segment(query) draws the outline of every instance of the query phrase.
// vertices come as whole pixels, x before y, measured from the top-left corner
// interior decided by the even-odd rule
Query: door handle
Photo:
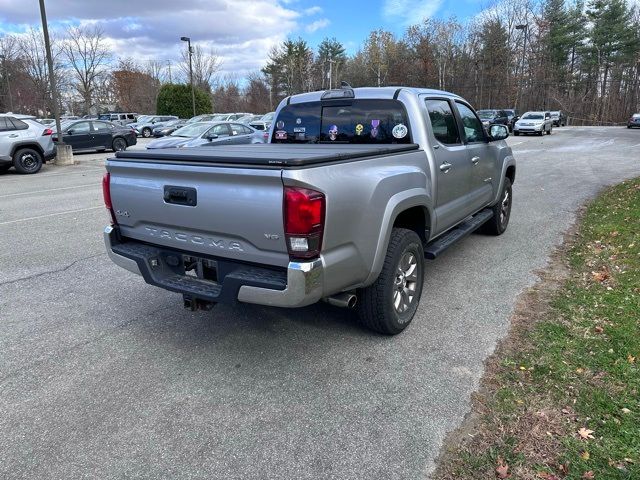
[[[20,135],[16,134],[12,134],[7,137],[11,138],[16,138]]]
[[[445,162],[440,165],[440,170],[445,173],[447,173],[450,169],[453,166],[449,163]]]
[[[471,158],[471,162],[475,165],[477,165],[480,160],[480,159],[481,158],[476,156]]]

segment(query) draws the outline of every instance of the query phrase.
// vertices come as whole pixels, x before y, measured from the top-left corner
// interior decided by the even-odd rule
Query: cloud
[[[313,6],[304,10],[303,13],[308,16],[312,16],[323,12],[322,8],[318,6]]]
[[[262,67],[272,46],[278,44],[294,31],[304,28],[300,21],[304,13],[296,9],[288,8],[283,1],[265,0],[156,0],[150,2],[138,2],[133,10],[131,0],[109,0],[107,9],[104,2],[85,0],[47,0],[48,19],[52,28],[64,24],[97,24],[101,26],[114,53],[114,57],[132,57],[140,61],[153,59],[163,62],[170,60],[174,63],[179,61],[181,52],[186,46],[179,40],[182,35],[191,37],[193,43],[200,45],[206,50],[213,49],[223,59],[222,74],[233,73],[240,76]],[[25,8],[23,0],[0,0],[2,7],[0,15],[0,34],[21,29],[28,25],[40,26],[38,6]],[[316,8],[310,7],[316,14],[320,11]]]
[[[383,7],[383,15],[400,20],[402,24],[407,25],[419,22],[426,18],[432,17],[442,6],[443,0],[385,0]]]
[[[308,33],[312,33],[317,31],[318,30],[325,28],[330,25],[330,21],[326,18],[322,18],[311,23],[306,26],[305,29]]]

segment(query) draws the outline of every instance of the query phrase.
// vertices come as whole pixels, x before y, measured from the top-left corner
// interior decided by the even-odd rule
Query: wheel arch
[[[12,159],[16,152],[24,148],[30,148],[35,150],[42,156],[44,162],[44,151],[42,147],[39,143],[30,141],[24,141],[22,142],[16,142],[13,146],[10,155]]]
[[[367,286],[374,282],[381,272],[393,227],[405,228],[415,231],[424,242],[428,241],[426,230],[431,231],[432,221],[434,217],[431,200],[425,189],[411,189],[394,195],[386,206],[371,270],[363,285]]]

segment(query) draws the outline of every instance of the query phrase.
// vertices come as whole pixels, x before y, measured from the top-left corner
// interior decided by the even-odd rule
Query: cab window
[[[467,106],[461,103],[457,102],[455,103],[461,118],[463,128],[464,136],[467,142],[481,142],[485,140],[484,130],[481,122],[473,111]]]
[[[396,100],[355,99],[346,101],[321,101],[288,105],[282,108],[274,123],[271,142],[276,143],[338,143],[361,144],[411,144],[410,128],[406,112],[402,103]]]
[[[434,136],[440,142],[446,145],[451,145],[460,144],[460,137],[455,117],[448,101],[440,99],[427,99],[426,104]]]

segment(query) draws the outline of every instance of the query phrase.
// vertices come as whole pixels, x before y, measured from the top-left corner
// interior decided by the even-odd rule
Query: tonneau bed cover
[[[351,144],[326,144],[289,145],[283,144],[262,144],[218,146],[183,149],[157,149],[142,151],[129,150],[116,153],[116,160],[147,161],[166,163],[203,163],[290,167],[302,167],[316,164],[395,154],[418,150],[419,146],[414,144],[355,145]]]

